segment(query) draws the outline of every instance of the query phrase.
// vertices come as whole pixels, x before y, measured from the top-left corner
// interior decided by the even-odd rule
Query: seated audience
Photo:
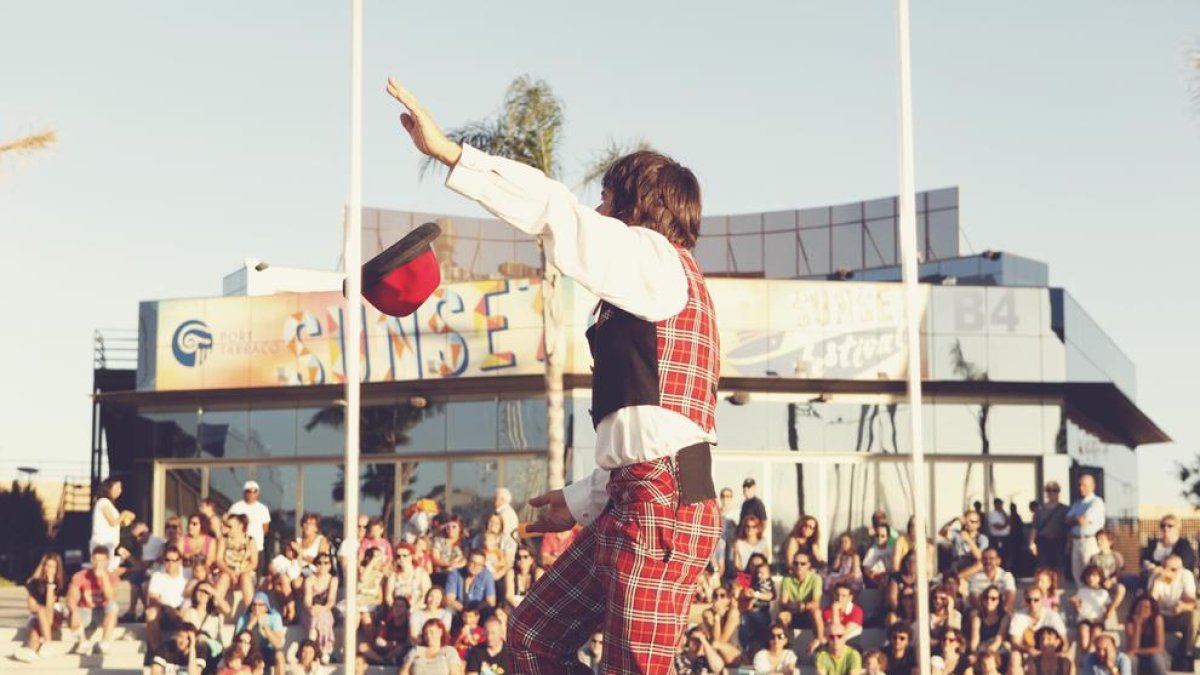
[[[1074,669],[1071,659],[1065,654],[1066,648],[1065,638],[1054,628],[1047,626],[1037,629],[1035,635],[1035,643],[1036,649],[1028,653],[1014,652],[1012,656],[1014,664],[1012,668],[1017,671],[1024,662],[1027,672],[1031,675],[1071,675]]]
[[[305,580],[304,593],[300,615],[303,628],[307,639],[315,643],[319,660],[323,663],[328,663],[332,655],[335,641],[335,623],[334,610],[338,593],[339,579],[332,574],[332,557],[328,552],[318,553],[314,561],[316,571]]]
[[[938,586],[931,591],[929,603],[930,625],[930,639],[935,648],[940,648],[943,634],[949,629],[962,630],[962,615],[954,606],[953,599],[945,588]]]
[[[1016,612],[1010,622],[1009,634],[1011,647],[1010,664],[1015,672],[1019,672],[1023,665],[1031,656],[1036,655],[1041,648],[1037,635],[1044,628],[1049,628],[1058,634],[1060,644],[1066,640],[1067,632],[1065,624],[1059,614],[1045,606],[1046,595],[1042,589],[1036,586],[1032,586],[1025,591],[1026,608]]]
[[[255,571],[258,565],[258,552],[255,544],[247,532],[249,520],[244,514],[226,515],[225,522],[227,529],[225,535],[219,543],[216,562],[218,573],[215,579],[215,588],[219,596],[224,600],[231,587],[236,585],[242,593],[242,601],[247,607],[254,594],[255,584]]]
[[[833,590],[833,599],[831,604],[822,611],[822,622],[825,627],[824,634],[829,635],[836,631],[844,633],[847,643],[862,634],[864,621],[863,612],[860,606],[854,603],[853,593],[849,585],[843,583],[837,585]],[[810,652],[816,650],[810,645]]]
[[[861,654],[846,643],[846,636],[844,632],[832,632],[828,633],[828,644],[817,655],[815,661],[815,668],[818,675],[857,675],[862,668]]]
[[[1087,564],[1097,566],[1103,573],[1102,586],[1116,597],[1123,598],[1126,592],[1125,586],[1121,582],[1121,578],[1124,567],[1124,560],[1122,554],[1112,548],[1112,533],[1105,528],[1096,533],[1096,541],[1099,551],[1090,558]],[[1115,603],[1119,606],[1122,600],[1118,599]]]
[[[462,661],[457,652],[449,643],[448,627],[437,619],[427,619],[421,628],[419,645],[410,650],[406,659],[400,670],[400,675],[463,675],[464,671]]]
[[[444,583],[449,572],[465,567],[466,563],[464,534],[461,519],[456,515],[451,514],[440,528],[439,535],[433,539],[431,553],[434,572],[433,575],[434,581]]]
[[[222,641],[221,628],[225,618],[230,615],[230,606],[219,598],[212,583],[204,582],[194,587],[190,597],[190,602],[180,614],[183,623],[196,628],[196,651],[206,662],[205,672],[214,671],[224,649]]]
[[[1133,675],[1132,661],[1129,656],[1119,651],[1115,640],[1112,636],[1102,632],[1093,637],[1094,650],[1084,655],[1081,666],[1078,670],[1079,675]]]
[[[566,551],[577,535],[579,528],[575,527],[564,531],[544,534],[539,548],[540,562],[541,566],[547,568],[554,564]]]
[[[40,656],[43,643],[53,640],[53,630],[61,624],[66,608],[62,600],[65,590],[65,572],[62,559],[57,553],[45,553],[25,584],[27,595],[26,603],[29,614],[29,618],[26,623],[27,628],[26,649],[17,653],[15,657],[26,662],[31,662]]]
[[[756,652],[753,661],[753,667],[756,675],[793,675],[799,672],[797,654],[789,648],[790,641],[789,628],[779,623],[770,625],[766,647]]]
[[[410,608],[420,607],[423,603],[425,594],[432,585],[432,580],[426,570],[414,564],[415,546],[406,542],[399,542],[394,549],[395,558],[392,573],[388,579],[385,590],[385,601],[389,604],[400,598],[405,598]]]
[[[109,551],[104,545],[98,545],[91,551],[90,566],[75,573],[72,577],[67,591],[68,627],[76,641],[75,653],[86,655],[96,650],[103,654],[108,652],[108,642],[117,623],[119,612],[116,590],[119,580],[117,573],[109,571]],[[99,640],[94,639],[97,631],[101,635]]]
[[[496,605],[496,590],[495,581],[487,568],[485,554],[480,550],[473,550],[467,557],[467,565],[448,572],[445,590],[445,601],[447,606],[460,613],[465,607],[481,607],[488,611]]]
[[[912,626],[908,623],[896,622],[887,629],[887,639],[882,649],[887,658],[886,675],[913,675],[917,668],[917,659],[914,646]]]
[[[724,670],[725,664],[717,650],[710,643],[704,630],[697,625],[687,631],[684,647],[675,659],[675,670],[680,675],[720,675]]]
[[[373,548],[378,550],[389,566],[393,558],[393,549],[391,543],[384,534],[385,524],[382,518],[370,518],[367,527],[367,535],[359,542],[358,555],[360,562],[366,551]]]
[[[301,642],[297,650],[296,662],[288,666],[286,675],[329,675],[332,669],[322,664],[319,659],[319,649],[314,641],[306,639]]]
[[[700,626],[705,633],[707,642],[716,650],[725,664],[735,663],[741,654],[738,632],[740,624],[740,611],[733,596],[736,586],[729,584],[714,591],[712,606],[702,612]]]
[[[217,671],[219,675],[231,675],[244,673],[248,674],[253,672],[252,665],[257,662],[261,663],[262,659],[257,650],[255,636],[250,630],[240,630],[234,636],[231,646],[225,650]]]
[[[1010,612],[1004,607],[1004,596],[997,586],[988,586],[978,595],[980,608],[971,616],[970,629],[969,654],[975,654],[981,649],[987,649],[998,652],[1007,650],[1006,645],[1009,635]]]
[[[451,627],[453,620],[453,612],[444,605],[445,592],[440,586],[433,586],[426,594],[422,608],[411,611],[410,623],[414,642],[421,638],[421,632],[425,624],[432,619],[438,619],[443,627]],[[449,641],[448,631],[444,638]]]
[[[295,541],[303,571],[304,577],[316,572],[316,558],[323,553],[329,553],[331,549],[330,541],[320,531],[320,517],[314,513],[308,513],[302,518],[300,535]]]
[[[505,579],[505,600],[511,608],[516,608],[528,593],[532,584],[544,574],[544,570],[540,567],[534,555],[526,548],[522,546],[517,551],[515,555],[515,563],[512,571]]]
[[[797,552],[804,552],[809,556],[814,568],[819,569],[824,567],[826,560],[825,552],[821,537],[819,524],[816,518],[812,516],[806,515],[799,518],[790,532],[784,547],[784,560],[793,560]]]
[[[1195,576],[1190,569],[1186,569],[1180,556],[1172,553],[1166,559],[1150,581],[1148,594],[1157,602],[1167,631],[1181,633],[1181,639],[1173,654],[1173,669],[1192,671],[1191,661],[1194,657],[1194,644],[1196,636],[1196,621],[1195,617],[1197,608]]]
[[[148,584],[146,610],[146,640],[150,652],[156,651],[160,647],[162,634],[170,632],[178,628],[181,622],[179,613],[185,604],[187,580],[183,573],[181,553],[175,545],[169,545],[164,556],[164,569],[153,573]]]
[[[700,604],[711,604],[713,593],[722,586],[723,581],[719,569],[710,561],[706,566],[705,570],[698,576],[693,596],[693,601]]]
[[[187,624],[183,624],[173,630],[168,640],[147,655],[150,665],[150,675],[174,675],[178,673],[185,673],[189,675],[200,675],[205,668],[206,662],[204,658],[198,656],[196,650],[197,644],[193,627]]]
[[[747,650],[759,648],[767,642],[767,630],[771,622],[771,605],[776,598],[776,592],[769,565],[760,562],[753,570],[753,579],[751,587],[742,591],[744,602],[740,607],[742,624],[740,642]]]
[[[819,575],[813,568],[812,558],[808,553],[800,552],[791,557],[792,566],[789,574],[782,579],[780,586],[780,608],[779,619],[793,629],[802,629],[807,628],[815,630],[818,639],[823,638],[824,632],[821,617],[821,605],[823,584]]]
[[[290,624],[295,622],[297,614],[297,605],[296,600],[303,588],[303,563],[300,559],[299,549],[295,541],[289,541],[284,547],[283,551],[272,560],[268,571],[267,588],[285,623]]]
[[[284,670],[283,650],[286,632],[280,614],[271,608],[269,597],[266,593],[260,592],[252,596],[252,602],[246,611],[238,618],[235,628],[236,632],[248,631],[256,640],[256,651],[261,655],[264,665],[276,673],[282,674]]]
[[[385,579],[388,574],[389,561],[380,548],[376,547],[367,548],[360,560],[358,568],[357,590],[357,604],[359,612],[371,615],[384,604],[384,595],[383,590]]]
[[[863,656],[864,664],[864,675],[887,675],[888,659],[883,651],[877,649],[868,652]]]
[[[1134,600],[1129,616],[1125,624],[1125,651],[1135,660],[1138,672],[1153,675],[1166,675],[1169,671],[1166,648],[1165,625],[1157,601],[1147,595],[1141,595]]]
[[[1100,568],[1090,564],[1082,571],[1082,578],[1085,585],[1077,590],[1070,600],[1073,610],[1074,622],[1079,638],[1080,648],[1085,652],[1090,651],[1092,636],[1103,632],[1108,621],[1114,618],[1118,606],[1108,591],[1101,586],[1104,574]]]
[[[962,516],[953,518],[940,528],[938,534],[949,541],[951,548],[951,569],[969,576],[980,563],[983,550],[989,547],[988,537],[981,532],[982,515],[974,510],[968,510]]]
[[[595,630],[592,634],[588,642],[585,642],[577,652],[576,656],[578,662],[582,664],[587,668],[595,675],[601,674],[601,663],[603,651],[603,630]]]
[[[484,621],[485,642],[474,647],[467,654],[465,670],[466,675],[507,675],[515,672],[512,665],[510,655],[505,642],[505,631],[502,622],[494,616]]]
[[[480,615],[479,606],[465,606],[459,613],[462,623],[457,632],[452,643],[460,656],[465,661],[467,651],[476,646],[483,643],[485,636],[484,630],[480,623]]]
[[[863,587],[863,575],[860,558],[852,538],[849,533],[844,533],[838,537],[837,547],[833,556],[831,564],[825,576],[825,591],[830,591],[839,584],[846,584],[855,592],[861,591]]]
[[[939,652],[932,656],[930,663],[932,675],[960,675],[970,666],[963,633],[959,630],[952,628],[947,628],[942,635]]]
[[[890,534],[890,528],[884,527],[879,527],[874,529],[869,547],[861,563],[865,584],[871,588],[885,588],[889,574],[893,571],[892,566],[894,547]]]
[[[187,529],[180,541],[180,552],[183,556],[185,568],[192,568],[198,565],[211,567],[215,560],[216,550],[216,539],[207,532],[207,520],[205,516],[197,512],[189,516],[187,522]]]
[[[743,519],[738,530],[738,534],[733,546],[732,561],[735,571],[739,573],[753,573],[749,566],[752,554],[762,555],[769,564],[770,559],[768,541],[763,537],[764,524],[757,516],[749,515]]]
[[[1164,567],[1168,557],[1172,555],[1178,556],[1184,569],[1191,571],[1197,567],[1195,553],[1190,543],[1182,534],[1178,518],[1171,513],[1160,519],[1159,527],[1160,535],[1149,543],[1140,553],[1141,579],[1144,587],[1154,575]]]
[[[384,665],[401,665],[404,661],[409,650],[413,647],[409,605],[406,599],[398,598],[386,611],[386,617],[380,622],[375,635],[374,650]]]
[[[1035,570],[1032,585],[1042,591],[1046,608],[1052,610],[1064,619],[1061,601],[1062,591],[1060,585],[1061,576],[1059,571],[1045,567]]]
[[[887,587],[886,602],[887,614],[886,621],[889,626],[897,621],[910,622],[915,619],[915,614],[908,613],[901,604],[905,596],[915,599],[916,580],[916,560],[915,553],[910,551],[903,559],[898,570],[890,576]]]
[[[998,589],[1002,596],[1004,609],[1010,612],[1014,609],[1017,586],[1012,573],[1004,569],[1001,565],[1001,557],[998,550],[994,548],[988,548],[982,553],[981,562],[981,568],[967,578],[968,592],[971,608],[978,610],[984,608],[981,595],[985,589],[993,588]]]
[[[1000,655],[990,650],[984,649],[976,653],[973,665],[965,670],[965,675],[1000,675],[1001,671],[1000,669],[1001,661]],[[1018,671],[1015,675],[1019,675]]]

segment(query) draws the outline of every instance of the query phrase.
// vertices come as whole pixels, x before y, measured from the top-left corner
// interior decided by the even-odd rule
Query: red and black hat
[[[442,233],[437,223],[427,222],[414,229],[400,240],[362,265],[362,294],[379,311],[390,316],[403,317],[412,314],[433,292],[441,282],[440,267],[431,243]]]

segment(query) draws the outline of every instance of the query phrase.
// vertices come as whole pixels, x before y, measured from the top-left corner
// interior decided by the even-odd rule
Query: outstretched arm
[[[658,321],[673,316],[683,309],[687,298],[686,278],[676,248],[661,234],[643,227],[633,227],[581,204],[567,187],[531,167],[462,146],[449,139],[415,97],[393,80],[389,80],[388,92],[407,109],[400,120],[418,150],[451,168],[446,186],[484,206],[492,214],[528,234],[542,237],[549,262],[600,298],[645,320]]]

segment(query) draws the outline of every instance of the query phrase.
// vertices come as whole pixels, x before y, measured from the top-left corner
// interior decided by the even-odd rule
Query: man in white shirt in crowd
[[[1081,498],[1071,505],[1066,514],[1066,522],[1070,530],[1071,562],[1071,573],[1078,586],[1083,586],[1082,573],[1088,562],[1099,550],[1095,536],[1097,532],[1105,526],[1106,518],[1105,504],[1102,498],[1095,494],[1095,479],[1091,474],[1083,473],[1078,480],[1078,488]]]
[[[448,139],[411,93],[389,80],[388,92],[406,108],[400,120],[417,150],[449,168],[446,185],[519,230],[541,239],[548,264],[599,298],[587,330],[593,358],[591,417],[596,430],[596,472],[531,500],[529,505],[544,509],[528,531],[552,534],[583,526],[569,547],[511,614],[508,626],[515,671],[530,674],[571,672],[576,638],[601,625],[604,631],[603,668],[605,672],[668,672],[672,667],[694,588],[722,531],[711,471],[711,444],[716,442],[715,412],[720,363],[719,330],[703,274],[691,253],[699,236],[701,217],[700,185],[692,171],[656,151],[639,151],[611,163],[601,182],[601,205],[595,209],[580,204],[570,189],[529,166],[488,154]]]
[[[894,546],[890,542],[890,527],[875,527],[872,532],[872,542],[862,560],[861,567],[866,585],[872,588],[885,588],[891,571],[891,564],[893,557]]]
[[[1035,634],[1040,628],[1049,627],[1058,633],[1065,645],[1067,638],[1067,629],[1061,615],[1049,607],[1042,590],[1036,587],[1029,587],[1025,594],[1026,607],[1014,613],[1010,623],[1009,634],[1012,647],[1011,658],[1011,672],[1018,673],[1024,672],[1021,667],[1023,660],[1036,653]]]
[[[1008,612],[1012,612],[1014,605],[1017,586],[1012,574],[1001,566],[1001,559],[998,551],[993,547],[983,551],[981,566],[972,574],[966,577],[968,582],[968,591],[972,605],[977,609],[983,609],[983,601],[982,594],[989,586],[994,585],[999,589],[1003,596],[1004,607]]]
[[[188,580],[184,572],[181,552],[175,545],[169,545],[164,552],[163,561],[163,569],[155,572],[151,575],[147,589],[146,617],[146,639],[151,652],[158,650],[162,643],[162,635],[177,629],[180,625],[179,611],[183,608],[186,599],[185,592]]]
[[[1194,658],[1194,645],[1196,634],[1196,612],[1197,608],[1196,583],[1193,572],[1183,567],[1182,558],[1172,553],[1149,583],[1149,595],[1158,602],[1166,631],[1179,631],[1182,636],[1173,655],[1175,664],[1185,666],[1187,671],[1191,673],[1192,667],[1190,660]]]
[[[1005,508],[1003,499],[994,497],[992,509],[986,513],[986,530],[992,547],[996,548],[1001,554],[1002,560],[1006,560],[1009,554],[1006,550],[1007,541],[1012,529],[1009,520],[1009,515]]]
[[[266,567],[266,557],[262,555],[264,548],[266,535],[271,521],[271,516],[268,507],[259,501],[260,490],[258,482],[249,480],[244,483],[243,490],[243,499],[233,504],[228,511],[229,514],[244,514],[249,521],[247,533],[254,542],[259,553],[260,567]]]
[[[512,532],[516,530],[519,524],[519,519],[517,513],[512,505],[512,493],[508,488],[502,487],[498,487],[495,492],[494,501],[494,506],[496,513],[500,515],[503,526],[503,536],[511,538]]]

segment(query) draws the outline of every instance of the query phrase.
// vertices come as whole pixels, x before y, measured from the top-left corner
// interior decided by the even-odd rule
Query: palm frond
[[[584,167],[584,175],[576,189],[581,190],[601,179],[611,166],[620,158],[637,151],[648,151],[654,149],[648,141],[642,138],[620,142],[610,138],[607,146],[597,153]]]
[[[0,143],[0,154],[11,152],[19,154],[22,154],[46,148],[57,140],[56,132],[52,131],[47,131],[5,143]]]
[[[460,144],[466,143],[489,154],[497,154],[503,149],[502,142],[502,132],[495,120],[481,120],[471,122],[445,132],[450,139]],[[421,161],[419,176],[422,180],[430,170],[441,169],[443,165],[427,155]]]

